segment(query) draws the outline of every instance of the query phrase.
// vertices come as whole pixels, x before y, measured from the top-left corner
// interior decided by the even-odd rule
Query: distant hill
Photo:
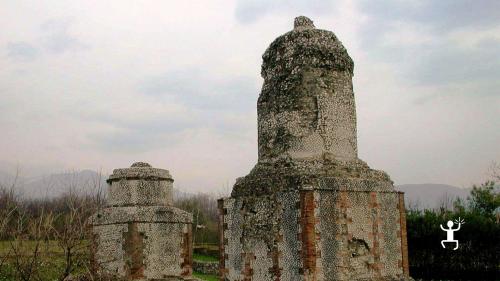
[[[418,209],[431,208],[438,208],[444,200],[453,200],[458,197],[464,199],[466,199],[470,192],[471,188],[461,188],[449,185],[441,184],[404,184],[402,185],[397,185],[396,189],[405,193],[405,205],[408,207],[417,207]]]
[[[95,193],[100,185],[102,191],[107,191],[107,185],[106,180],[110,175],[100,175],[96,171],[88,170],[84,170],[80,171],[70,172],[52,174],[39,177],[16,177],[6,172],[0,171],[0,184],[9,188],[15,181],[16,189],[23,197],[35,199],[40,198],[47,198],[55,197],[68,192],[71,190],[84,193]],[[193,194],[181,191],[174,188],[174,200],[191,197]]]
[[[107,190],[107,185],[105,181],[109,175],[99,175],[96,171],[88,170],[82,170],[82,171],[59,173],[38,177],[18,177],[16,186],[21,192],[23,196],[30,198],[35,198],[54,197],[62,194],[72,189],[82,192],[90,193],[95,191],[97,186],[100,184],[103,190]],[[405,192],[405,202],[407,207],[412,207],[416,206],[420,209],[427,208],[435,208],[439,207],[440,203],[447,198],[452,199],[459,197],[464,199],[469,195],[470,189],[466,189],[444,184],[405,184],[396,186],[397,190]],[[6,186],[10,186],[16,177],[6,172],[0,171],[0,184]],[[190,198],[193,194],[174,189],[174,199]]]
[[[54,197],[70,191],[71,190],[78,192],[89,193],[95,192],[100,185],[102,189],[106,187],[105,179],[108,177],[105,175],[100,175],[96,172],[91,170],[81,170],[83,171],[66,172],[47,175],[36,177],[17,177],[4,172],[0,172],[0,183],[5,186],[11,186],[15,180],[16,190],[23,196],[29,198],[35,198]]]

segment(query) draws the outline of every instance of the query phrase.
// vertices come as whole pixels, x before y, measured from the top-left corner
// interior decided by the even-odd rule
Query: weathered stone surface
[[[317,186],[318,188],[336,190],[342,189],[365,190],[376,190],[385,191],[394,190],[392,183],[388,175],[384,172],[371,169],[362,161],[358,159],[351,162],[342,162],[328,157],[325,154],[323,159],[307,160],[302,159],[298,160],[282,159],[271,162],[263,161],[258,163],[246,177],[238,178],[233,188],[231,196],[235,197],[248,195],[263,194],[292,189],[299,189],[304,186]],[[350,180],[351,185],[342,184],[345,180]]]
[[[93,258],[96,272],[102,275],[110,275],[129,280],[191,280],[192,266],[192,215],[172,206],[172,178],[167,170],[153,168],[147,163],[138,162],[126,169],[116,169],[107,181],[110,185],[106,207],[99,211],[90,218],[94,237]]]
[[[310,20],[304,17],[296,19],[295,29],[279,37],[272,43],[263,55],[262,74],[264,82],[258,101],[258,128],[259,162],[272,161],[278,158],[301,159],[321,159],[325,153],[338,160],[349,161],[357,159],[356,118],[352,82],[353,62],[343,45],[331,31],[315,29]]]
[[[115,169],[107,181],[110,185],[109,192],[109,196],[107,204],[111,206],[154,205],[172,205],[173,180],[168,170],[153,168],[146,163],[137,162],[133,164],[130,168],[122,169]]]
[[[277,38],[269,47],[263,56],[262,75],[265,81],[258,102],[258,131],[259,161],[247,176],[237,179],[230,197],[219,200],[219,211],[221,243],[220,275],[225,280],[408,280],[404,200],[401,193],[395,192],[392,181],[386,173],[372,169],[357,156],[356,117],[352,82],[353,62],[339,40],[331,31],[317,30],[311,20],[305,17],[297,17],[293,30]]]

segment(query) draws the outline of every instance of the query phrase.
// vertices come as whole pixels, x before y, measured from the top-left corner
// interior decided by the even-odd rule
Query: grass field
[[[47,241],[39,243],[39,258],[36,265],[38,269],[37,274],[40,280],[57,280],[64,271],[65,265],[64,252],[62,248],[58,246],[57,241]],[[31,262],[30,258],[36,246],[36,241],[27,241],[25,240],[18,244],[12,241],[0,241],[0,261],[2,265],[0,269],[0,281],[17,280],[20,278],[16,278],[15,261],[15,253],[13,249],[13,245],[20,253],[27,253],[24,255],[20,254],[22,262]],[[88,253],[86,247],[77,251],[77,255],[87,255]],[[74,273],[78,273],[83,271],[83,267],[78,265],[77,266]]]
[[[195,253],[193,253],[193,259],[197,261],[206,262],[218,262],[218,258],[212,256],[206,255]]]
[[[41,253],[39,272],[39,276],[41,280],[56,280],[59,275],[63,272],[64,266],[64,253],[61,247],[58,246],[57,241],[50,241],[44,242],[39,245]],[[15,275],[15,269],[13,264],[14,258],[11,241],[0,241],[0,259],[4,260],[5,262],[0,269],[0,281],[9,281],[16,280]],[[217,258],[212,256],[194,253],[192,259],[203,262],[218,262]],[[27,252],[32,252],[36,244],[34,241],[24,241],[20,248]],[[192,274],[199,279],[210,281],[219,279],[214,275],[208,275],[197,272]],[[87,254],[86,248],[81,250],[81,254]],[[81,272],[83,267],[77,269],[77,272]]]
[[[62,255],[57,256],[51,255],[41,257],[39,264],[38,269],[36,273],[37,279],[42,280],[57,280],[61,276],[64,271],[65,265],[64,260]],[[14,263],[11,259],[7,259],[5,263],[1,265],[0,272],[0,281],[7,281],[20,280],[16,272]],[[83,267],[78,267],[73,274],[78,274],[79,272],[83,272]]]
[[[197,272],[193,272],[193,276],[202,280],[213,281],[219,281],[219,278],[217,276],[213,275],[208,275]]]
[[[46,242],[41,242],[39,246],[44,253],[47,253],[56,255],[60,254],[62,256],[63,252],[62,248],[58,246],[57,241],[53,240],[51,240]],[[12,249],[11,244],[14,242],[10,241],[0,241],[0,257],[13,254],[12,253]],[[27,251],[32,251],[35,247],[36,244],[35,241],[23,241],[21,247]]]

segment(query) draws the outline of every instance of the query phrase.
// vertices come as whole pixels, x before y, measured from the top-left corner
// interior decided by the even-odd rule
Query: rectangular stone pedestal
[[[405,280],[408,276],[408,263],[406,237],[406,223],[403,194],[395,191],[383,191],[367,188],[358,188],[371,184],[350,179],[338,188],[310,187],[303,187],[299,190],[285,191],[272,194],[220,199],[219,206],[221,239],[220,244],[220,272],[223,280]]]

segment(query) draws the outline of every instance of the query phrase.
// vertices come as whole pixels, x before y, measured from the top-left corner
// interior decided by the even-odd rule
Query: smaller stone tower
[[[93,261],[97,273],[111,275],[129,280],[192,280],[192,215],[172,206],[173,180],[168,170],[153,168],[148,163],[136,162],[130,168],[120,169],[115,169],[107,181],[109,185],[109,191],[106,206],[91,217],[91,222],[94,241]]]

